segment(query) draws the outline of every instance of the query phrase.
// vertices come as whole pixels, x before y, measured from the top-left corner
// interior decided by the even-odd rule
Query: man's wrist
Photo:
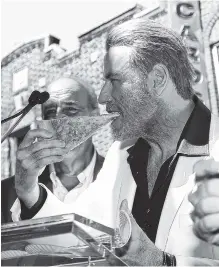
[[[176,266],[176,258],[175,256],[165,252],[163,252],[163,266]]]
[[[34,206],[34,204],[38,201],[40,193],[40,189],[38,184],[36,184],[31,190],[27,190],[23,191],[16,188],[16,192],[19,199],[23,202],[25,206],[29,209]]]
[[[24,203],[20,200],[21,206],[21,213],[20,217],[22,220],[29,219],[33,218],[39,211],[41,209],[45,202],[47,198],[47,193],[45,189],[41,186],[39,186],[39,191],[40,191],[38,200],[37,201],[30,209],[27,208]]]

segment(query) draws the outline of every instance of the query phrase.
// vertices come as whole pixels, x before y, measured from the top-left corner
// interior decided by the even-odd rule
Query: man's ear
[[[169,73],[166,67],[162,64],[156,64],[148,75],[148,82],[149,88],[152,88],[153,92],[158,96],[162,94],[166,87],[169,77]]]

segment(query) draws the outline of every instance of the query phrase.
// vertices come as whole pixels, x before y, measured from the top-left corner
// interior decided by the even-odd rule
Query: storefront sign
[[[209,101],[207,85],[207,79],[206,70],[204,62],[204,50],[202,38],[202,32],[201,27],[200,14],[199,1],[189,1],[183,0],[185,1],[169,1],[169,14],[171,23],[171,27],[179,33],[182,37],[186,44],[188,48],[188,52],[190,60],[193,65],[195,70],[195,74],[193,82],[193,87],[196,93],[204,102],[209,107]]]

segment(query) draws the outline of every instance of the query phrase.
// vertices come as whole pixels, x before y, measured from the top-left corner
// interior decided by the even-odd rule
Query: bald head
[[[60,94],[64,91],[75,91],[80,90],[80,86],[82,90],[84,87],[81,85],[75,80],[71,78],[67,78],[63,77],[54,81],[50,84],[49,84],[48,88],[48,92],[52,93],[56,94],[54,93]]]
[[[95,109],[98,107],[96,95],[92,87],[88,84],[77,77],[71,78],[62,77],[52,82],[48,87],[48,93],[49,91],[51,97],[54,98],[60,98],[68,96],[72,96],[74,99],[74,96],[79,97],[79,101],[83,101],[82,102],[86,99],[87,99],[88,104],[91,108]]]

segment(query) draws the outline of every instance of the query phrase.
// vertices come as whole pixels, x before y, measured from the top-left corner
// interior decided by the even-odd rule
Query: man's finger
[[[32,165],[36,166],[35,165],[35,162],[37,165],[37,162],[43,160],[45,158],[56,156],[62,156],[66,154],[66,149],[56,148],[52,148],[54,149],[47,148],[49,149],[44,149],[36,152],[30,155],[25,159],[23,160],[23,164],[22,164],[24,168],[28,169],[32,169]]]
[[[202,217],[209,214],[219,213],[219,198],[217,197],[209,197],[201,200],[196,204],[195,209],[195,215],[201,218]]]
[[[200,219],[195,212],[196,211],[192,211],[190,214],[190,216],[193,222],[195,222],[199,219]]]
[[[206,189],[203,183],[202,183],[198,185],[196,191],[192,192],[188,195],[188,199],[194,207],[195,206],[196,206],[201,199],[203,199],[203,198],[208,196],[206,190]]]
[[[219,195],[219,189],[218,191],[219,185],[219,179],[215,178],[217,179],[206,180],[199,184],[196,191],[189,194],[188,198],[191,203],[195,206],[203,199],[207,197],[214,196],[218,197]]]
[[[210,240],[211,235],[209,234],[208,234],[201,232],[202,231],[198,228],[197,227],[196,225],[193,225],[193,231],[198,238],[200,238],[200,239],[208,242],[209,238]]]
[[[19,148],[23,148],[28,146],[33,143],[36,138],[50,138],[54,135],[52,133],[47,130],[43,129],[36,129],[28,131],[19,147]]]
[[[214,232],[219,230],[218,226],[219,218],[219,213],[214,214],[208,215],[200,219],[195,222],[194,227],[199,234],[209,234],[210,236],[210,233]]]
[[[218,178],[219,178],[219,162],[214,160],[215,159],[211,158],[209,159],[200,161],[195,164],[193,169],[196,174],[196,180],[199,181],[203,180],[204,179],[209,179],[213,177]]]
[[[31,168],[36,169],[40,169],[46,166],[47,165],[54,163],[59,162],[63,160],[64,156],[58,155],[54,156],[53,154],[53,156],[49,156],[34,162],[31,166]]]
[[[64,141],[54,140],[41,140],[43,141],[36,142],[32,144],[28,147],[22,148],[18,150],[17,154],[17,158],[21,160],[22,159],[24,159],[28,157],[32,154],[38,151],[43,150],[48,148],[52,149],[65,147],[65,143]]]
[[[219,189],[218,191],[219,185],[219,180],[218,178],[214,178],[216,179],[207,180],[203,182],[204,188],[205,186],[205,191],[207,192],[208,196],[214,196],[218,197],[219,195]]]
[[[219,230],[217,230],[213,232],[207,232],[209,233],[201,232],[203,231],[199,228],[197,228],[197,225],[194,225],[193,228],[193,230],[197,237],[198,237],[203,240],[207,242],[215,245],[219,245]]]

